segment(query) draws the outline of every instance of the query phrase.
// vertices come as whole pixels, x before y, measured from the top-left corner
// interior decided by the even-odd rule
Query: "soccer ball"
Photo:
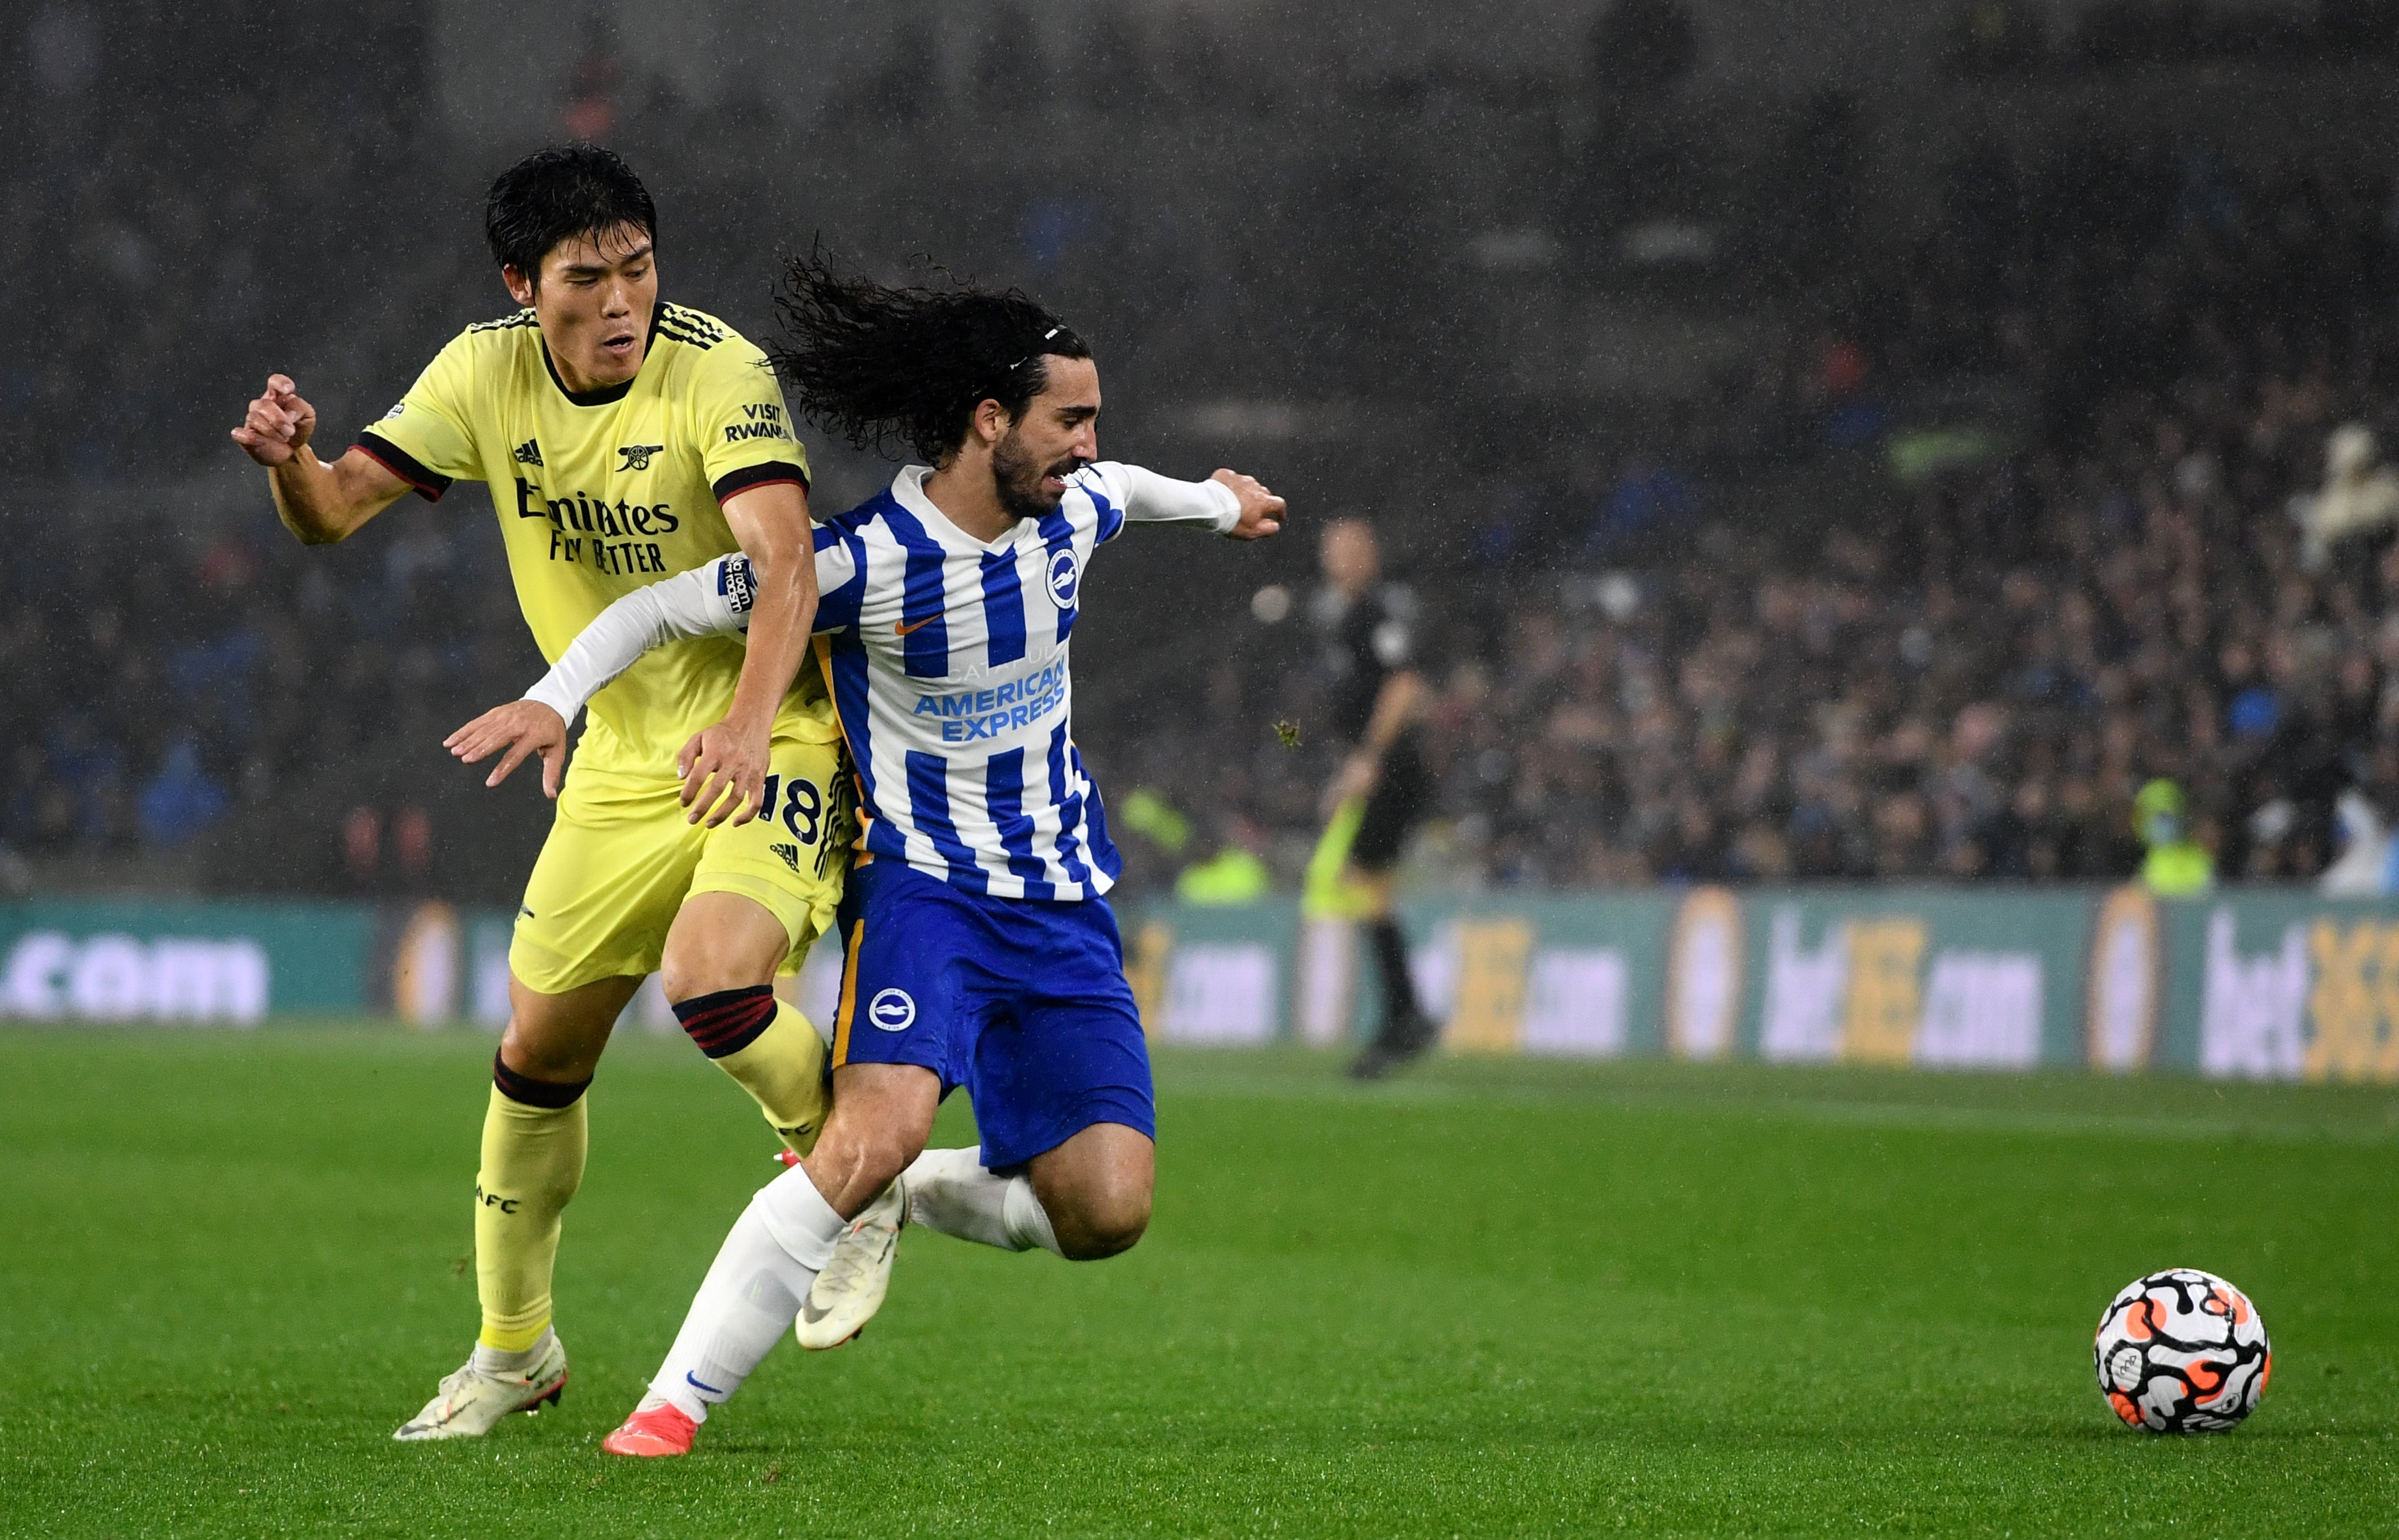
[[[2101,1318],[2094,1344],[2094,1362],[2100,1390],[2122,1421],[2133,1428],[2160,1433],[2214,1432],[2232,1429],[2257,1405],[2271,1371],[2270,1345],[2261,1318],[2246,1296],[2225,1279],[2197,1269],[2176,1268],[2150,1274],[2128,1285],[2113,1299]]]

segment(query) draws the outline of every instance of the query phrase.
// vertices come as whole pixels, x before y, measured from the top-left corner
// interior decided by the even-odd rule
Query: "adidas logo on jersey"
[[[795,844],[785,843],[776,843],[769,845],[770,851],[782,859],[795,874],[799,869],[799,851]]]
[[[727,334],[720,325],[703,314],[671,303],[661,304],[656,324],[660,334],[704,351],[724,341]]]
[[[514,450],[513,456],[516,463],[543,467],[544,464],[537,443],[537,439],[530,439]]]

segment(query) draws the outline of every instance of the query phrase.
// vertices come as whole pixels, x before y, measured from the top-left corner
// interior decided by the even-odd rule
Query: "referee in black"
[[[1376,1080],[1429,1048],[1438,1030],[1420,1009],[1409,970],[1405,941],[1391,912],[1395,869],[1409,830],[1430,809],[1434,787],[1420,750],[1415,723],[1427,692],[1416,660],[1416,601],[1404,586],[1380,581],[1379,551],[1372,526],[1358,517],[1331,520],[1322,530],[1319,556],[1325,583],[1312,601],[1311,616],[1321,636],[1320,665],[1328,679],[1332,728],[1350,749],[1323,798],[1323,813],[1336,823],[1345,805],[1363,800],[1363,811],[1348,852],[1346,880],[1364,899],[1364,923],[1382,985],[1385,1011],[1380,1033],[1350,1068],[1355,1079]]]

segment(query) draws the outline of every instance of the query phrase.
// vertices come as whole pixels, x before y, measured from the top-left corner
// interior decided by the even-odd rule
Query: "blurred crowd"
[[[139,542],[106,542],[106,507],[82,507],[20,534],[0,583],[7,617],[0,626],[0,732],[11,748],[0,790],[0,844],[33,858],[156,858],[183,851],[205,834],[239,831],[202,873],[159,870],[161,880],[207,880],[211,885],[375,892],[482,875],[470,826],[450,817],[446,842],[435,839],[440,737],[479,708],[517,695],[540,667],[506,584],[484,581],[501,570],[498,537],[487,519],[412,518],[387,540],[305,551],[274,526],[153,533]],[[110,875],[139,879],[140,866]]]
[[[1024,52],[1022,7],[991,7],[962,95],[920,89],[921,26],[793,127],[754,96],[694,105],[640,71],[638,47],[595,21],[561,101],[561,128],[617,142],[660,192],[672,290],[761,333],[777,256],[818,229],[895,275],[912,251],[1037,290],[1109,344],[1110,392],[1153,441],[1206,418],[1205,453],[1247,455],[1257,431],[1340,465],[1306,492],[1378,518],[1389,572],[1415,595],[1441,809],[1416,858],[1432,879],[1503,885],[1859,877],[2112,880],[2138,864],[2133,798],[2154,777],[2183,784],[2194,831],[2227,876],[2310,877],[2345,848],[2343,806],[2399,817],[2399,559],[2388,559],[2399,429],[2391,182],[2288,156],[2233,163],[2197,145],[2113,155],[2068,131],[1959,157],[1922,238],[1895,243],[1868,230],[1861,167],[1876,128],[1854,99],[1820,94],[1768,135],[1676,106],[1660,86],[1692,68],[1691,20],[1673,0],[1625,1],[1596,14],[1585,95],[1441,63],[1385,81],[1227,74],[1227,38],[1188,7],[1160,47],[1101,7],[1070,54]],[[176,6],[47,0],[0,30],[0,120],[28,151],[0,168],[12,211],[0,272],[26,330],[0,373],[0,471],[43,497],[7,507],[0,846],[72,869],[185,859],[177,879],[215,887],[508,896],[543,831],[537,804],[484,797],[439,753],[440,734],[536,670],[482,506],[464,493],[336,549],[301,551],[255,503],[210,520],[121,506],[124,487],[208,466],[264,362],[301,368],[336,440],[380,410],[457,323],[501,308],[471,218],[488,167],[427,153],[423,4]],[[1079,730],[1106,786],[1147,790],[1200,844],[1250,845],[1295,880],[1339,750],[1315,730],[1323,692],[1299,573],[1241,607],[1126,606],[1233,639],[1198,680],[1186,644],[1086,648]],[[1645,296],[1761,317],[1743,351],[1669,406],[1585,408],[1484,388],[1576,365],[1539,349],[1589,296],[1636,307]],[[1372,403],[1414,441],[1313,441],[1259,400]],[[1022,150],[1060,110],[1095,147],[1085,173],[1063,183]],[[818,500],[843,506],[885,473],[824,452]],[[2005,42],[2021,7],[1965,7],[1959,34]],[[1194,855],[1134,836],[1135,878],[1161,880]],[[1249,218],[1305,222],[1308,242],[1244,240]],[[321,67],[267,84],[262,39]],[[760,143],[789,146],[770,188],[756,177]],[[1153,175],[1167,154],[1203,168],[1186,182]],[[1129,583],[1167,581],[1129,552]]]
[[[1404,544],[1392,556],[1429,616],[1430,733],[1450,822],[1424,852],[1427,868],[1499,885],[1809,879],[2112,880],[2138,870],[2135,793],[2157,777],[2181,783],[2194,835],[2227,878],[2308,879],[2399,811],[2399,483],[2378,447],[2399,444],[2399,280],[2389,181],[2326,170],[2243,178],[2202,154],[2141,162],[2070,154],[2031,165],[1991,151],[1954,169],[1940,230],[1916,250],[1887,302],[1826,347],[1814,413],[1837,476],[1717,510],[1637,459],[1606,494],[1547,520],[1542,538]],[[1245,754],[1181,770],[1202,742],[1167,741],[1144,767],[1192,806],[1238,805],[1231,836],[1299,851],[1332,758],[1287,754],[1251,726]],[[2014,381],[2026,404],[2014,431],[1895,431],[1874,402],[1901,383],[1967,372]],[[1216,724],[1308,715],[1311,677],[1267,662],[1307,653],[1260,628],[1252,672],[1222,671]],[[1874,426],[1853,439],[1841,422],[1864,412]]]
[[[2065,14],[2031,0],[1968,0],[1953,13],[1948,66],[1961,75],[2005,75],[2063,66],[2108,70],[2193,61],[2289,60],[2389,50],[2399,42],[2399,15],[2380,0],[2314,0],[2313,4],[2229,5],[2200,0],[2094,0]]]
[[[337,7],[269,0],[252,6],[42,0],[9,7],[0,29],[0,124],[12,151],[1,165],[0,291],[10,295],[18,343],[0,364],[0,473],[122,475],[128,464],[178,472],[218,433],[224,405],[194,383],[224,377],[226,360],[269,346],[316,339],[362,298],[407,291],[424,233],[393,200],[412,177],[428,86],[426,7],[413,0],[360,0]],[[335,279],[336,263],[398,269],[372,287]]]

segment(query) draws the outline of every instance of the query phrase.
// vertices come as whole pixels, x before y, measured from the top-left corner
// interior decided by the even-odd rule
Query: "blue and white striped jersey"
[[[1104,461],[1074,476],[1057,509],[986,545],[960,531],[922,493],[929,466],[904,467],[885,493],[816,528],[819,654],[860,778],[862,848],[977,892],[1006,898],[1077,899],[1106,893],[1121,869],[1101,803],[1072,740],[1069,645],[1088,561],[1130,520],[1203,523],[1222,534],[1239,520],[1239,498],[1222,483],[1174,481],[1135,466]],[[746,630],[752,596],[749,565],[738,553],[621,598],[591,624],[527,696],[552,704],[568,721],[586,699],[650,648],[679,636]]]
[[[1095,547],[1118,534],[1128,519],[1203,520],[1224,531],[1239,517],[1238,499],[1218,483],[1175,483],[1132,466],[1102,462],[1075,476],[1055,511],[985,546],[954,526],[923,494],[927,466],[903,468],[886,493],[818,528],[820,654],[861,780],[863,848],[975,891],[1008,898],[1074,899],[1106,893],[1121,870],[1100,800],[1072,739],[1069,653],[1083,576]]]

